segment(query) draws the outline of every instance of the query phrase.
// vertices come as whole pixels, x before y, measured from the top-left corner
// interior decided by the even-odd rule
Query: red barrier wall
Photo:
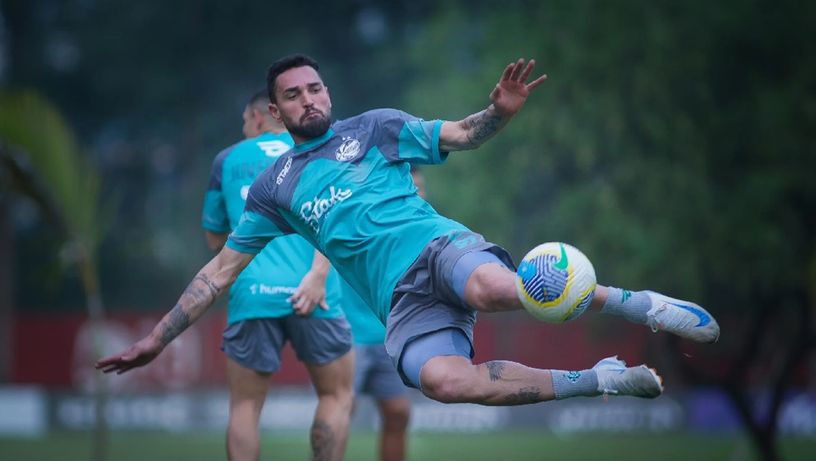
[[[17,315],[13,327],[13,345],[11,379],[13,383],[42,385],[52,389],[71,388],[90,389],[99,375],[93,368],[94,361],[101,356],[121,351],[133,342],[146,335],[160,318],[162,314],[115,314],[104,322],[100,338],[95,345],[88,320],[82,315],[29,315],[22,313]],[[631,363],[639,363],[647,346],[649,330],[612,319],[591,322],[585,317],[566,325],[551,325],[533,321],[523,313],[481,315],[475,330],[476,362],[502,358],[521,362],[533,367],[571,369],[585,368],[600,358],[616,353]],[[221,387],[225,385],[224,356],[220,350],[221,334],[226,321],[222,310],[203,318],[178,338],[150,365],[121,376],[107,377],[113,390],[179,389],[193,387]],[[282,369],[272,377],[272,382],[284,385],[300,385],[308,383],[308,373],[289,346],[284,349]]]

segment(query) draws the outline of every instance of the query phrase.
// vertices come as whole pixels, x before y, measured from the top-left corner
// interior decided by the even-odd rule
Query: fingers
[[[532,90],[542,83],[547,80],[548,76],[545,74],[542,75],[535,80],[529,84],[527,86],[528,91]]]
[[[531,74],[535,66],[535,60],[531,59],[523,69],[519,78],[520,82],[526,82],[529,77]]]
[[[329,306],[325,300],[325,299],[319,303],[319,307],[324,310],[328,311],[329,310]]]
[[[535,60],[533,59],[525,63],[525,59],[521,58],[514,63],[508,64],[503,73],[501,80],[504,81],[513,81],[522,83],[526,82],[532,73],[535,67]],[[533,89],[545,80],[546,80],[547,76],[543,75],[527,85],[527,89]]]
[[[309,315],[313,310],[316,304],[309,296],[303,295],[297,297],[294,295],[289,299],[293,304],[293,310],[296,315],[303,316]]]
[[[524,65],[524,60],[523,58],[519,58],[516,62],[517,63],[512,64],[513,67],[512,72],[510,78],[511,80],[518,81],[523,69]]]
[[[109,358],[98,361],[95,365],[95,368],[101,371],[106,374],[113,372],[116,372],[117,374],[121,374],[135,367],[135,365],[127,362],[124,357],[115,357],[113,358]]]
[[[509,63],[505,68],[501,77],[500,81],[504,81],[509,80],[511,75],[514,68],[514,63]]]
[[[97,369],[103,369],[103,368],[108,366],[119,359],[119,356],[110,356],[98,360],[95,364],[94,367]]]

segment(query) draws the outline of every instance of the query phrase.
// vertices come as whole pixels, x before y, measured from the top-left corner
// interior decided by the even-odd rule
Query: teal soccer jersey
[[[230,289],[228,313],[228,324],[253,318],[280,317],[293,314],[292,304],[286,300],[292,295],[311,266],[314,255],[314,247],[301,237],[294,235],[273,241],[255,257],[239,276]],[[279,134],[266,133],[260,136],[237,143],[218,154],[213,163],[209,186],[205,198],[202,224],[205,229],[215,233],[225,233],[236,227],[243,212],[247,195],[253,180],[264,170],[275,163],[277,159],[294,144],[288,133]],[[334,318],[343,316],[340,303],[339,276],[331,269],[327,282],[326,291],[329,310],[315,309],[313,316]]]
[[[384,344],[386,332],[385,327],[371,309],[350,286],[341,278],[340,282],[343,301],[343,309],[347,320],[351,326],[354,343],[364,345]]]
[[[398,110],[379,109],[337,122],[322,136],[296,146],[260,175],[250,190],[244,215],[226,243],[231,249],[246,253],[258,253],[271,239],[297,232],[324,253],[342,276],[374,311],[384,325],[388,315],[395,286],[428,243],[438,237],[467,230],[464,226],[440,215],[418,195],[411,179],[409,163],[431,164],[444,162],[448,154],[439,150],[439,133],[442,121],[424,121]]]

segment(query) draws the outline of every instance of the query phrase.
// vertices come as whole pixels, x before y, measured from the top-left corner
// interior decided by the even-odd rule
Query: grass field
[[[584,461],[600,460],[653,461],[708,461],[725,460],[729,461],[758,460],[745,438],[697,435],[621,436],[607,435],[573,435],[561,437],[531,432],[461,435],[413,434],[410,441],[409,460],[483,461],[494,460],[531,461],[535,460]],[[223,440],[221,434],[113,433],[110,440],[109,461],[204,461],[225,459]],[[45,461],[90,459],[90,438],[88,434],[58,433],[42,439],[20,439],[0,438],[0,458],[8,460]],[[264,435],[262,444],[262,460],[308,460],[308,443],[306,433],[276,436]],[[375,461],[375,433],[356,432],[350,439],[346,459],[350,461]],[[790,461],[815,459],[816,439],[786,439],[781,442],[782,459]]]

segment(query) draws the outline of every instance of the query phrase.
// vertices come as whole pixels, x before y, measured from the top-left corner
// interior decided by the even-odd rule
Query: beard
[[[330,112],[329,114],[322,114],[318,117],[313,117],[301,122],[300,124],[290,123],[284,123],[288,131],[292,134],[304,139],[313,139],[321,136],[327,132],[331,124]]]

